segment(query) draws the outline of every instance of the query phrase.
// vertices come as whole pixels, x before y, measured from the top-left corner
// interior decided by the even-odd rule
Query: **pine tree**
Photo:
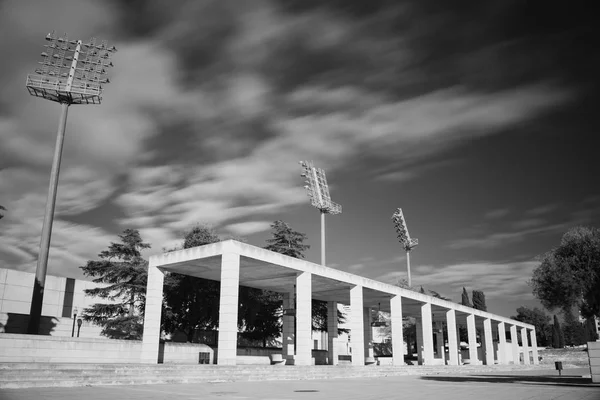
[[[150,248],[149,243],[144,243],[138,231],[131,229],[126,229],[119,237],[122,243],[111,243],[108,249],[101,252],[99,261],[89,260],[86,265],[81,267],[85,276],[94,277],[93,282],[106,285],[92,289],[84,289],[85,294],[113,301],[113,303],[97,303],[83,310],[82,318],[87,321],[91,321],[96,324],[102,326],[102,335],[112,338],[129,339],[141,339],[147,277],[147,262],[141,257],[141,250]]]
[[[487,311],[487,308],[485,300],[485,296],[483,292],[484,291],[474,290],[473,289],[472,294],[473,308],[484,311]]]
[[[215,330],[218,325],[218,318],[220,295],[220,286],[219,282],[176,273],[169,273],[165,275],[164,288],[165,308],[163,312],[163,327],[166,333],[184,332],[188,342],[194,342],[195,334],[198,330]],[[184,234],[184,238],[182,246],[185,249],[213,243],[222,240],[211,227],[204,225],[197,225]]]
[[[277,220],[271,225],[273,238],[267,240],[268,244],[265,249],[292,257],[301,259],[305,258],[304,252],[311,247],[303,243],[307,237],[305,234],[292,230],[288,224],[280,220]]]
[[[472,307],[472,305],[470,302],[469,298],[468,293],[465,288],[466,287],[463,287],[462,298],[461,304],[468,307]]]

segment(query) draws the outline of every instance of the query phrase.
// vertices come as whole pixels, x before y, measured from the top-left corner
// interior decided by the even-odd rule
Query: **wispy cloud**
[[[526,237],[537,234],[559,232],[565,230],[568,224],[560,223],[562,224],[554,224],[511,232],[492,233],[487,235],[473,238],[458,239],[451,242],[447,245],[448,248],[456,250],[469,248],[490,249],[497,248],[512,243],[523,241]]]
[[[502,209],[496,209],[489,211],[485,213],[484,218],[489,219],[496,219],[501,218],[506,216],[510,213],[509,209],[504,208]]]

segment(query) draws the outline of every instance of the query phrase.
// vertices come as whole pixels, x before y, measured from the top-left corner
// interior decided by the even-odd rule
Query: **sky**
[[[402,207],[410,234],[420,242],[411,254],[412,285],[435,291],[460,303],[462,287],[484,291],[489,311],[506,316],[515,315],[517,306],[541,307],[527,283],[540,255],[558,245],[563,232],[576,225],[600,226],[597,150],[600,44],[588,2],[529,1],[341,0],[180,0],[164,1],[0,0],[0,204],[7,209],[0,223],[0,267],[35,272],[60,106],[28,94],[24,79],[36,69],[48,31],[67,32],[72,39],[104,38],[117,48],[101,105],[70,106],[48,268],[48,274],[82,279],[80,266],[95,258],[126,228],[136,228],[152,247],[145,255],[156,254],[181,243],[184,232],[197,224],[211,224],[220,234],[242,236],[249,244],[264,247],[273,220],[281,220],[308,236],[307,260],[320,263],[320,213],[309,205],[298,160],[311,160],[326,171],[332,199],[343,206],[343,214],[327,216],[327,266],[393,284],[406,277],[406,259],[390,218],[397,207]]]

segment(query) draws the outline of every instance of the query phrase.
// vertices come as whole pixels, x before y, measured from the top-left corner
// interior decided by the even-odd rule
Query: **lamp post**
[[[330,195],[325,173],[323,169],[315,168],[310,161],[300,161],[303,171],[301,175],[305,180],[306,185],[304,186],[311,201],[311,205],[319,210],[321,215],[321,265],[326,266],[325,236],[325,214],[340,214],[342,211],[342,206],[332,201]]]
[[[77,327],[78,325],[77,334],[78,339],[80,335],[80,331],[83,321],[80,317],[78,320],[77,318]]]
[[[53,31],[46,36],[46,50],[41,53],[42,59],[34,73],[27,76],[26,87],[31,95],[59,103],[61,107],[57,136],[42,230],[28,326],[27,333],[38,335],[42,308],[49,250],[57,192],[59,173],[68,111],[68,107],[73,104],[100,104],[103,85],[110,82],[106,77],[106,68],[114,66],[109,58],[117,49],[113,46],[109,48],[106,41],[102,41],[97,45],[95,37],[85,44],[80,40],[69,40],[66,34],[58,38]]]
[[[76,306],[73,310],[73,316],[72,333],[72,337],[74,337],[75,325],[77,318],[77,316],[78,310]]]
[[[408,285],[412,286],[411,274],[410,265],[410,251],[418,245],[418,239],[414,239],[410,237],[403,214],[401,208],[397,208],[392,216],[392,220],[394,224],[398,237],[399,241],[403,246],[406,252],[407,265]]]

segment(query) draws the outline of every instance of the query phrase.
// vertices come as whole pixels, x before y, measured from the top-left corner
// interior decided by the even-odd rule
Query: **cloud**
[[[562,223],[554,224],[511,232],[492,233],[482,237],[460,239],[452,241],[447,245],[448,248],[456,250],[469,248],[490,249],[501,247],[511,243],[520,242],[524,240],[528,236],[539,234],[560,232],[566,229],[568,224]]]
[[[543,205],[536,207],[535,207],[526,211],[526,214],[537,217],[545,215],[550,213],[558,208],[558,204],[545,204],[547,205]]]
[[[508,209],[504,208],[502,209],[497,209],[489,211],[484,215],[484,218],[489,219],[496,219],[501,218],[508,215],[511,211]]]
[[[247,235],[263,231],[269,230],[270,228],[271,222],[267,221],[251,221],[247,222],[241,222],[227,225],[223,228],[229,231],[236,235]]]
[[[427,289],[434,290],[439,286],[450,287],[454,299],[458,300],[463,286],[470,290],[475,289],[484,291],[487,299],[511,298],[513,300],[531,300],[531,289],[528,285],[526,277],[531,276],[533,270],[540,263],[533,261],[506,263],[497,263],[482,261],[471,263],[457,264],[445,266],[418,266],[412,270],[413,280]],[[376,277],[380,281],[393,283],[406,276],[402,271],[391,271]]]

